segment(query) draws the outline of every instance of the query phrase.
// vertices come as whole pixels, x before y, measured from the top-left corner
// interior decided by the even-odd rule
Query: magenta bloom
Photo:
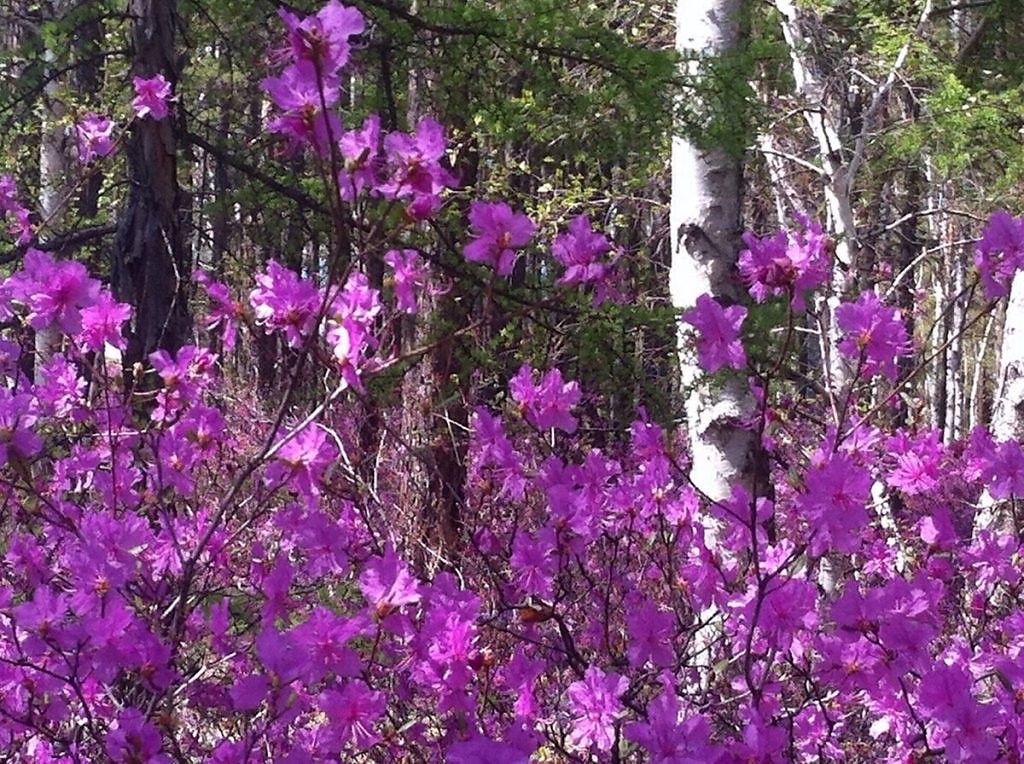
[[[250,301],[255,311],[256,320],[273,331],[283,331],[290,347],[300,347],[303,339],[312,330],[320,303],[320,293],[314,284],[301,278],[294,272],[271,260],[268,264],[266,273],[257,275],[256,280],[258,286],[250,292]]]
[[[418,251],[412,249],[392,250],[384,256],[384,262],[394,269],[394,288],[399,311],[411,314],[417,313],[416,291],[422,287],[426,280],[426,276],[419,262]]]
[[[275,461],[267,468],[267,480],[273,485],[285,480],[304,496],[310,499],[319,495],[319,484],[325,472],[338,457],[338,449],[319,425],[309,425],[299,432],[280,448]]]
[[[378,115],[372,114],[365,119],[361,128],[345,132],[338,143],[342,156],[345,160],[345,167],[339,171],[338,179],[341,198],[352,202],[364,188],[374,189],[379,182],[380,163],[378,159],[380,148],[380,119]]]
[[[739,369],[745,365],[746,357],[740,337],[740,328],[748,312],[741,305],[724,308],[708,294],[704,294],[697,298],[696,306],[682,316],[683,321],[693,326],[699,333],[697,348],[701,366],[705,371],[713,373],[724,366]]]
[[[586,749],[595,746],[601,751],[610,751],[614,741],[614,724],[625,714],[620,698],[629,686],[628,680],[614,673],[606,673],[592,664],[586,671],[583,680],[574,682],[568,689],[570,705],[575,716],[569,738],[570,744]]]
[[[389,543],[383,557],[374,557],[367,564],[359,580],[360,587],[366,599],[379,617],[383,617],[400,607],[418,602],[421,598],[419,585],[410,573],[404,562],[398,557],[392,544]]]
[[[594,232],[589,219],[583,214],[570,221],[568,233],[557,236],[552,245],[552,253],[556,260],[566,267],[566,272],[556,283],[566,285],[595,282],[600,281],[607,277],[610,265],[596,261],[612,250],[612,245],[604,235]]]
[[[538,386],[533,383],[533,369],[528,365],[523,365],[515,377],[510,381],[509,386],[513,399],[523,407],[527,421],[539,429],[559,428],[570,434],[576,431],[577,423],[574,417],[569,413],[569,409],[578,404],[581,394],[578,383],[574,381],[565,383],[559,369],[553,369],[546,374]]]
[[[631,665],[641,669],[647,661],[658,667],[665,667],[671,665],[674,655],[671,645],[676,631],[676,620],[673,614],[659,608],[656,603],[644,597],[641,602],[633,603],[626,613],[626,621],[629,633],[629,640],[627,652]]]
[[[137,117],[141,119],[148,117],[159,120],[168,116],[169,112],[168,101],[171,97],[172,92],[170,84],[161,73],[151,78],[133,77],[133,83],[136,95],[132,102],[133,108]]]
[[[848,357],[863,359],[861,373],[867,377],[880,372],[894,382],[897,376],[896,357],[911,353],[911,345],[904,325],[897,310],[884,305],[872,291],[865,291],[855,303],[845,303],[836,308],[836,321],[846,336],[839,344],[839,350]]]
[[[792,309],[804,310],[804,292],[827,282],[830,271],[830,257],[827,245],[828,240],[819,224],[809,219],[803,218],[804,231],[780,231],[770,238],[759,239],[748,232],[744,234],[743,239],[748,248],[740,253],[738,265],[742,277],[756,301],[761,304],[769,295],[792,294]]]
[[[117,764],[169,764],[171,760],[167,755],[160,753],[162,745],[160,733],[152,723],[148,722],[141,712],[134,708],[127,708],[119,714],[116,726],[111,729],[106,738],[105,749],[111,761]]]
[[[365,19],[357,9],[344,6],[337,0],[331,0],[316,13],[301,20],[294,14],[285,9],[278,11],[288,31],[288,39],[291,55],[298,61],[305,61],[317,65],[322,71],[333,74],[348,62],[350,51],[349,38],[363,32],[365,28]]]
[[[1004,210],[999,210],[993,213],[983,232],[982,239],[977,243],[974,260],[980,274],[987,298],[994,299],[1008,295],[1013,277],[1017,270],[1024,268],[1024,219],[1014,218]]]
[[[97,157],[105,157],[113,151],[114,144],[112,138],[112,133],[115,125],[109,118],[99,116],[90,111],[75,127],[77,137],[80,162],[87,164]]]
[[[99,282],[89,277],[85,266],[80,263],[69,261],[55,261],[47,253],[31,248],[25,253],[23,270],[11,276],[7,283],[13,297],[27,305],[30,311],[28,317],[30,325],[38,331],[56,322],[65,333],[74,334],[82,329],[81,309],[94,304],[98,298],[100,287]]]
[[[456,178],[441,165],[446,149],[444,128],[433,119],[425,118],[419,122],[413,135],[398,132],[388,133],[383,142],[388,174],[387,180],[377,188],[379,193],[387,199],[409,199],[408,213],[416,219],[426,219],[440,206],[439,195],[443,189],[455,187]]]
[[[811,536],[810,553],[820,555],[831,549],[849,553],[856,550],[869,519],[866,507],[870,499],[871,475],[867,470],[856,464],[849,455],[841,453],[832,456],[831,460],[808,471],[806,478],[806,492],[799,500],[799,504],[807,519]]]
[[[709,745],[710,727],[706,717],[699,715],[691,716],[684,721],[680,721],[680,704],[671,680],[666,676],[663,680],[663,689],[660,695],[648,704],[646,722],[632,722],[625,727],[625,737],[643,747],[649,754],[651,764],[702,764],[718,761],[722,753],[722,748]]]
[[[332,111],[324,111],[335,104],[339,97],[339,84],[337,78],[318,71],[314,65],[306,60],[301,60],[286,67],[280,76],[265,78],[261,84],[271,97],[277,107],[283,111],[282,115],[269,121],[266,128],[271,132],[281,134],[290,141],[286,152],[291,152],[311,142],[320,155],[325,156],[330,153],[330,147],[342,134],[343,129],[339,116]]]
[[[534,225],[526,215],[514,213],[508,205],[502,202],[490,203],[475,201],[471,204],[469,216],[470,222],[475,230],[476,238],[464,248],[464,254],[467,260],[491,265],[501,277],[511,274],[516,255],[515,250],[524,246],[530,241],[536,229]]]
[[[126,341],[122,333],[121,327],[131,316],[132,310],[129,305],[117,302],[108,290],[103,290],[94,304],[81,310],[82,328],[80,336],[83,347],[90,351],[98,351],[103,349],[105,344],[124,350],[126,346]]]
[[[386,700],[383,693],[370,690],[362,681],[352,680],[340,691],[329,689],[322,693],[318,699],[320,707],[330,721],[324,741],[325,750],[337,754],[349,746],[357,750],[367,748],[375,744],[381,738],[374,729],[374,723],[384,715]]]
[[[31,429],[37,422],[35,397],[28,394],[13,394],[7,387],[0,387],[0,466],[7,463],[12,453],[24,459],[38,453],[42,447],[42,439]]]

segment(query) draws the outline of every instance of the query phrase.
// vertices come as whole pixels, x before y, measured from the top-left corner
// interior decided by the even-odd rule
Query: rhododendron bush
[[[641,410],[629,431],[595,449],[579,412],[588,382],[524,363],[499,395],[473,412],[459,537],[425,564],[422,539],[403,537],[393,490],[399,456],[380,456],[380,482],[367,482],[358,431],[370,380],[403,360],[383,328],[443,286],[417,248],[397,247],[379,255],[394,277],[382,292],[356,267],[303,275],[271,261],[243,294],[199,273],[208,308],[196,344],[152,354],[145,369],[122,369],[118,357],[132,313],[82,267],[32,248],[0,288],[0,471],[3,493],[0,587],[0,747],[11,759],[36,762],[605,761],[1018,761],[1024,746],[1024,622],[1018,497],[1024,496],[1024,453],[1019,442],[998,442],[984,430],[949,446],[928,430],[891,427],[888,396],[913,345],[899,313],[874,291],[848,297],[834,312],[840,336],[832,349],[853,372],[847,386],[795,401],[764,339],[743,333],[747,310],[704,296],[682,318],[695,328],[697,354],[708,373],[749,379],[759,407],[742,425],[758,432],[771,458],[771,496],[737,484],[728,500],[713,501],[690,485],[684,434],[664,431]],[[333,2],[311,17],[282,13],[289,43],[265,89],[278,109],[268,125],[293,149],[341,158],[333,192],[347,203],[365,200],[405,211],[397,225],[428,228],[457,180],[445,166],[444,128],[426,118],[410,133],[382,134],[376,117],[347,132],[337,111],[339,74],[364,23],[359,13]],[[811,220],[764,241],[749,235],[739,268],[754,301],[780,301],[793,317],[828,280],[830,248]],[[307,406],[285,389],[278,409],[267,412],[224,376],[216,351],[254,333],[277,334],[295,353],[295,365],[323,371],[321,395]],[[621,299],[612,245],[586,218],[576,218],[549,245],[552,290],[587,290],[597,307]],[[502,201],[470,202],[464,258],[493,281],[509,274],[521,248],[539,245],[538,225]],[[1020,221],[999,212],[978,247],[979,279],[995,298],[1020,266]],[[110,119],[91,113],[83,130],[82,161],[97,162],[114,149]],[[136,119],[159,119],[173,106],[164,81],[136,81]],[[16,237],[31,237],[26,210],[8,179],[0,183],[0,205]],[[32,331],[53,331],[52,352],[33,355]],[[995,521],[976,522],[979,506]]]

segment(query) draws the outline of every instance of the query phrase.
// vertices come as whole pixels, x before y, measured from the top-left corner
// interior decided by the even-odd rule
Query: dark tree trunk
[[[98,10],[96,15],[85,20],[78,28],[75,39],[75,47],[77,59],[76,84],[81,93],[98,93],[101,87],[104,62],[100,54],[103,32],[103,26]],[[95,218],[98,212],[99,197],[103,179],[102,174],[97,170],[88,175],[80,190],[78,200],[78,214],[86,218]]]
[[[126,144],[129,185],[129,197],[119,228],[113,255],[112,280],[118,298],[131,304],[135,312],[126,359],[129,364],[140,360],[158,348],[176,350],[186,342],[190,328],[186,286],[190,270],[185,251],[181,196],[177,178],[177,148],[183,125],[180,110],[162,120],[147,119],[135,120]],[[176,0],[130,0],[132,18],[133,74],[144,78],[161,74],[176,88],[181,66],[175,47],[177,17]]]

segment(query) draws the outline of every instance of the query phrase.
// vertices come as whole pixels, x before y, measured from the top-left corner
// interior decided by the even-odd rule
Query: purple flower
[[[374,323],[382,308],[379,291],[371,287],[365,274],[357,271],[350,275],[343,289],[335,295],[330,307],[326,333],[327,344],[331,347],[344,381],[356,390],[363,391],[362,375],[364,371],[375,368],[375,364],[369,356],[378,346]]]
[[[350,746],[357,750],[367,748],[375,744],[380,738],[372,725],[383,716],[387,701],[383,693],[370,690],[363,681],[353,680],[346,684],[341,691],[331,689],[324,692],[318,697],[318,704],[330,722],[324,743],[326,752],[338,753]]]
[[[394,269],[394,290],[399,310],[411,314],[417,313],[416,290],[422,287],[426,280],[425,274],[419,263],[418,251],[411,249],[391,250],[384,256],[384,262]]]
[[[267,469],[267,482],[273,485],[277,485],[286,480],[304,496],[312,502],[319,493],[319,485],[327,469],[337,459],[338,449],[327,436],[323,428],[317,425],[308,425],[283,445],[277,453],[276,459]]]
[[[256,279],[257,287],[250,292],[250,301],[255,311],[256,321],[275,331],[283,331],[289,346],[297,348],[312,330],[320,303],[320,293],[314,284],[299,277],[296,273],[271,260],[268,264],[266,273],[257,275]]]
[[[556,283],[566,285],[595,282],[605,279],[609,272],[610,266],[605,263],[597,263],[598,259],[612,250],[611,244],[604,235],[594,232],[589,219],[583,214],[573,219],[569,224],[568,233],[557,236],[552,245],[552,253],[556,260],[566,267],[566,272]]]
[[[212,280],[206,272],[198,268],[193,274],[194,281],[205,289],[210,302],[206,319],[206,329],[211,331],[219,328],[222,332],[224,346],[225,350],[232,350],[235,346],[237,338],[237,321],[243,314],[241,305],[232,298],[230,290],[227,285]]]
[[[629,635],[629,641],[627,652],[631,666],[642,669],[648,660],[657,667],[666,667],[671,665],[674,655],[671,644],[676,632],[676,619],[672,613],[659,609],[654,601],[644,598],[638,603],[634,602],[627,612],[626,619]]]
[[[21,458],[28,458],[39,452],[42,447],[42,439],[31,429],[37,421],[35,396],[23,393],[15,394],[8,388],[0,386],[0,465],[7,464],[12,454]]]
[[[615,740],[614,725],[625,714],[620,698],[629,686],[628,680],[614,673],[606,673],[592,664],[586,671],[583,680],[575,682],[568,687],[568,695],[571,708],[575,715],[569,741],[572,745],[585,749],[595,746],[601,751],[610,751]]]
[[[171,85],[161,73],[151,78],[133,77],[133,83],[136,95],[132,102],[133,108],[137,117],[141,119],[151,117],[156,120],[161,120],[169,115],[168,100],[171,96]]]
[[[109,118],[99,116],[90,111],[75,127],[77,137],[80,162],[87,164],[97,157],[105,157],[113,151],[114,144],[112,138],[112,133],[115,125]]]
[[[10,277],[7,284],[13,297],[27,305],[30,311],[28,317],[30,325],[38,331],[56,322],[63,331],[70,334],[78,333],[82,327],[82,308],[95,304],[99,295],[100,283],[89,277],[85,266],[80,263],[68,261],[54,261],[47,253],[31,248],[25,253],[23,270]]]
[[[387,180],[378,187],[378,192],[387,199],[410,199],[407,212],[416,219],[423,219],[433,213],[439,205],[439,195],[443,189],[456,186],[456,179],[439,164],[445,155],[446,147],[443,127],[433,119],[425,118],[419,122],[413,135],[397,132],[389,133],[383,141],[388,175]]]
[[[516,535],[510,559],[510,566],[515,575],[515,581],[520,591],[527,595],[535,595],[549,601],[553,595],[553,582],[558,566],[554,531],[549,528],[544,528],[539,531],[536,539],[521,529]]]
[[[531,239],[535,231],[535,226],[525,214],[515,214],[508,205],[502,202],[492,203],[475,201],[470,204],[469,220],[475,230],[476,238],[463,249],[466,260],[491,265],[501,277],[511,274],[516,255],[515,249],[525,246]]]
[[[378,617],[384,617],[396,609],[408,604],[414,604],[421,599],[418,582],[413,578],[404,562],[398,557],[392,544],[389,543],[383,557],[374,557],[367,563],[363,573],[359,579],[360,587],[369,604],[373,607]]]
[[[310,61],[299,61],[286,67],[279,76],[266,78],[260,83],[279,109],[286,112],[315,112],[325,106],[330,107],[337,102],[339,95],[339,86],[336,78],[324,78]]]
[[[769,295],[791,294],[793,310],[804,310],[804,292],[827,282],[830,271],[830,258],[827,238],[819,224],[807,218],[799,218],[804,227],[804,231],[779,231],[772,238],[759,239],[748,232],[744,234],[743,239],[748,248],[740,253],[738,265],[742,277],[756,301],[761,304]]]
[[[812,536],[810,554],[819,555],[830,549],[846,552],[855,552],[869,519],[866,507],[870,499],[871,475],[867,470],[856,464],[849,455],[841,453],[832,456],[829,461],[808,471],[806,477],[806,492],[799,500],[799,505],[807,518]]]
[[[699,333],[697,348],[701,366],[705,371],[713,373],[724,366],[739,369],[745,365],[746,357],[740,337],[740,328],[748,312],[741,305],[724,308],[708,294],[702,294],[697,300],[695,307],[682,316],[683,321],[693,326]]]
[[[625,737],[643,747],[648,752],[651,764],[707,764],[718,761],[722,753],[721,748],[709,745],[710,725],[703,715],[694,715],[680,722],[680,703],[670,678],[666,676],[663,680],[663,689],[660,695],[648,704],[646,722],[634,722],[625,726]]]
[[[839,350],[848,357],[862,359],[861,373],[867,377],[880,372],[895,382],[898,372],[895,360],[897,356],[910,354],[911,346],[906,330],[897,310],[884,305],[872,291],[865,291],[855,303],[844,303],[836,308],[836,322],[846,335],[839,345]]]
[[[172,761],[167,755],[159,753],[162,746],[160,733],[152,723],[148,722],[140,711],[134,708],[126,708],[118,717],[115,725],[106,735],[105,752],[115,764],[168,764]]]
[[[288,40],[291,54],[296,60],[309,62],[316,65],[325,72],[334,73],[348,62],[350,51],[349,38],[363,32],[365,28],[365,19],[357,9],[344,6],[337,0],[331,0],[316,13],[301,20],[294,14],[285,9],[278,11],[288,31]]]
[[[81,310],[82,330],[79,335],[83,348],[90,351],[100,351],[108,344],[123,351],[126,347],[126,341],[122,333],[121,327],[131,316],[132,310],[129,305],[117,302],[108,290],[103,290],[94,304]]]
[[[987,299],[993,299],[1005,296],[1009,293],[1012,280],[1016,271],[1024,267],[1024,219],[1014,218],[1004,210],[994,212],[985,228],[981,239],[976,246],[974,261],[979,270]]]
[[[570,434],[575,433],[577,426],[576,420],[568,411],[579,402],[581,395],[578,383],[574,381],[565,383],[559,369],[553,369],[546,374],[538,386],[533,383],[533,369],[528,365],[523,365],[515,377],[510,381],[509,386],[513,399],[523,407],[527,421],[539,429],[559,428]]]
[[[339,171],[338,180],[341,198],[347,201],[353,201],[364,188],[375,189],[379,181],[380,163],[378,159],[380,148],[380,119],[378,115],[372,114],[364,120],[362,128],[345,132],[339,142],[340,153],[345,160],[345,167]]]
[[[446,760],[447,764],[493,764],[497,762],[504,764],[529,764],[530,760],[529,754],[509,744],[488,739],[482,736],[478,736],[466,741],[455,743],[448,750]]]
[[[337,114],[332,111],[324,111],[336,103],[339,97],[339,84],[337,78],[325,75],[307,60],[301,60],[286,67],[280,76],[265,78],[261,84],[284,114],[268,122],[267,130],[284,136],[290,141],[286,151],[290,153],[311,142],[319,154],[324,157],[330,153],[331,147],[342,133],[342,124]]]

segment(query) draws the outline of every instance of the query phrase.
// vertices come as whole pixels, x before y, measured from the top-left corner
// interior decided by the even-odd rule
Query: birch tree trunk
[[[741,243],[742,161],[719,148],[704,150],[682,136],[674,138],[672,148],[672,183],[670,217],[673,250],[669,286],[674,306],[682,310],[694,305],[700,295],[707,292],[724,304],[736,303],[742,295],[735,267]],[[692,456],[691,478],[697,487],[715,501],[728,498],[735,483],[743,484],[752,492],[760,447],[755,433],[737,423],[753,414],[756,406],[745,379],[733,378],[712,390],[702,378],[694,356],[685,349],[688,343],[684,332],[680,362]],[[727,55],[739,47],[743,0],[677,0],[677,49],[684,53],[712,56]],[[698,64],[693,62],[691,73],[696,76]]]
[[[992,423],[992,431],[998,440],[1012,439],[1024,440],[1024,281],[1019,272],[1013,280],[1006,312],[999,357],[999,383]]]
[[[62,91],[66,84],[65,78],[57,76],[51,69],[57,70],[57,61],[60,51],[48,47],[44,54],[47,65],[46,80],[42,94],[42,114],[40,136],[39,171],[39,210],[41,217],[40,238],[45,239],[53,231],[59,227],[60,219],[66,210],[69,181],[71,141],[64,120],[67,110]],[[35,334],[35,378],[39,381],[39,370],[57,350],[60,334],[55,326],[41,328]],[[68,0],[55,0],[44,7],[48,22],[60,20],[69,8]]]

